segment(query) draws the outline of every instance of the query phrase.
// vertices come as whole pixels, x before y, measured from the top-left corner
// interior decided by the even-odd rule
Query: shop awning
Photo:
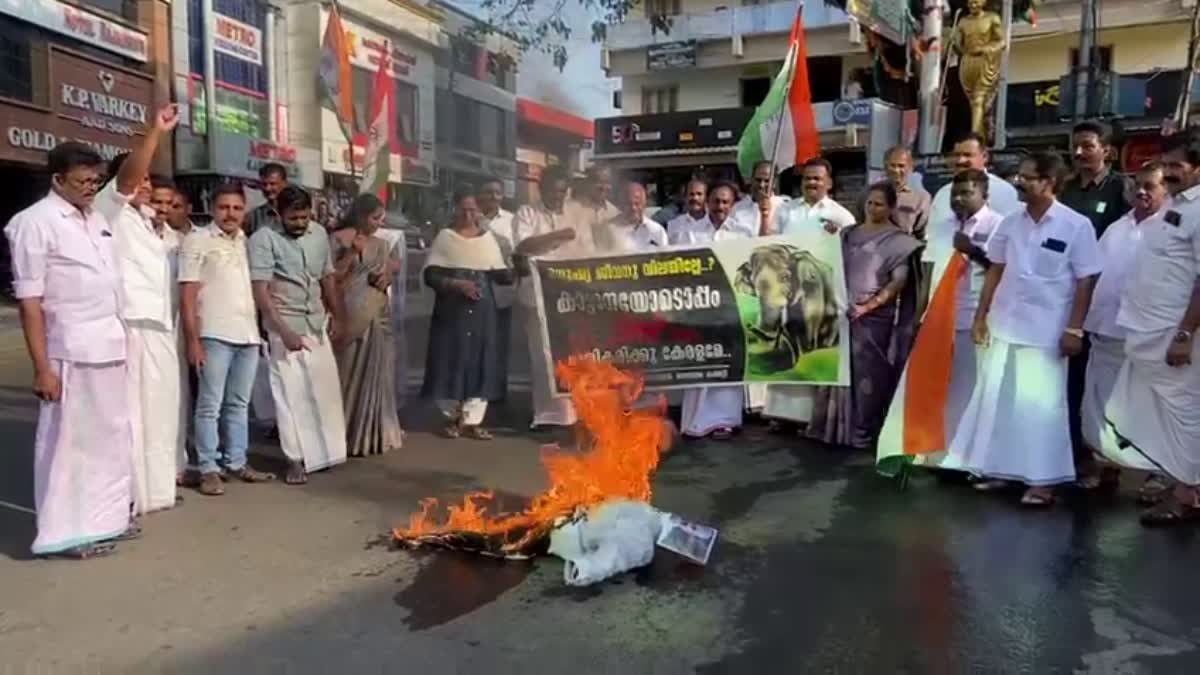
[[[517,98],[517,105],[518,120],[525,123],[552,128],[578,137],[582,139],[592,139],[594,135],[594,128],[593,121],[558,109],[523,98]]]

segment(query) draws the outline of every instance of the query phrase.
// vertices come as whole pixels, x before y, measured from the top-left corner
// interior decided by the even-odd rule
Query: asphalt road
[[[514,501],[543,487],[536,451],[556,434],[525,432],[527,395],[520,390],[492,414],[500,437],[493,443],[442,440],[429,434],[435,415],[417,403],[404,411],[409,437],[404,450],[314,475],[307,487],[232,485],[221,499],[188,492],[181,507],[144,519],[145,536],[111,557],[82,563],[31,560],[30,455],[35,407],[26,393],[29,375],[18,332],[0,322],[0,554],[0,673],[766,673],[1200,673],[1200,604],[1195,593],[1200,553],[1195,531],[1147,531],[1139,527],[1129,491],[1113,500],[1070,497],[1047,513],[1017,508],[1015,496],[981,496],[962,485],[919,476],[905,491],[871,473],[871,458],[748,429],[732,443],[688,442],[674,447],[655,477],[655,505],[720,528],[721,537],[708,567],[697,568],[661,552],[649,568],[589,589],[567,589],[558,559],[504,564],[451,554],[419,554],[392,550],[378,539],[428,495],[453,498],[468,490],[489,486]],[[410,331],[419,345],[423,319],[415,318]]]

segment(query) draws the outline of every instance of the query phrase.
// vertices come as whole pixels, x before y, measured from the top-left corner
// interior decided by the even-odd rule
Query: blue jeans
[[[238,471],[245,467],[248,445],[248,407],[259,358],[259,346],[234,344],[211,338],[201,338],[207,357],[199,373],[194,415],[194,443],[201,473],[210,473],[220,471],[218,445],[225,452],[224,468],[230,471]]]

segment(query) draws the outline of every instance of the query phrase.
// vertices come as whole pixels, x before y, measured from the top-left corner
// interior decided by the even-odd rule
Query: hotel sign
[[[148,61],[148,38],[146,34],[78,7],[54,0],[0,0],[0,13],[12,16],[45,29],[118,54],[140,62]]]
[[[213,12],[213,48],[215,52],[221,53],[259,66],[263,65],[263,40],[262,31],[251,25],[236,20],[219,13]]]

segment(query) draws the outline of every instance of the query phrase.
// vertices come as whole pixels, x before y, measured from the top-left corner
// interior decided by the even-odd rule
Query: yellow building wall
[[[1187,23],[1174,23],[1099,31],[1098,46],[1112,47],[1113,71],[1125,74],[1142,73],[1157,69],[1176,70],[1183,69],[1186,63],[1188,28]],[[1038,36],[1014,41],[1009,66],[1009,82],[1014,84],[1058,79],[1069,72],[1071,50],[1079,45],[1079,33],[1071,33],[1044,37]]]

